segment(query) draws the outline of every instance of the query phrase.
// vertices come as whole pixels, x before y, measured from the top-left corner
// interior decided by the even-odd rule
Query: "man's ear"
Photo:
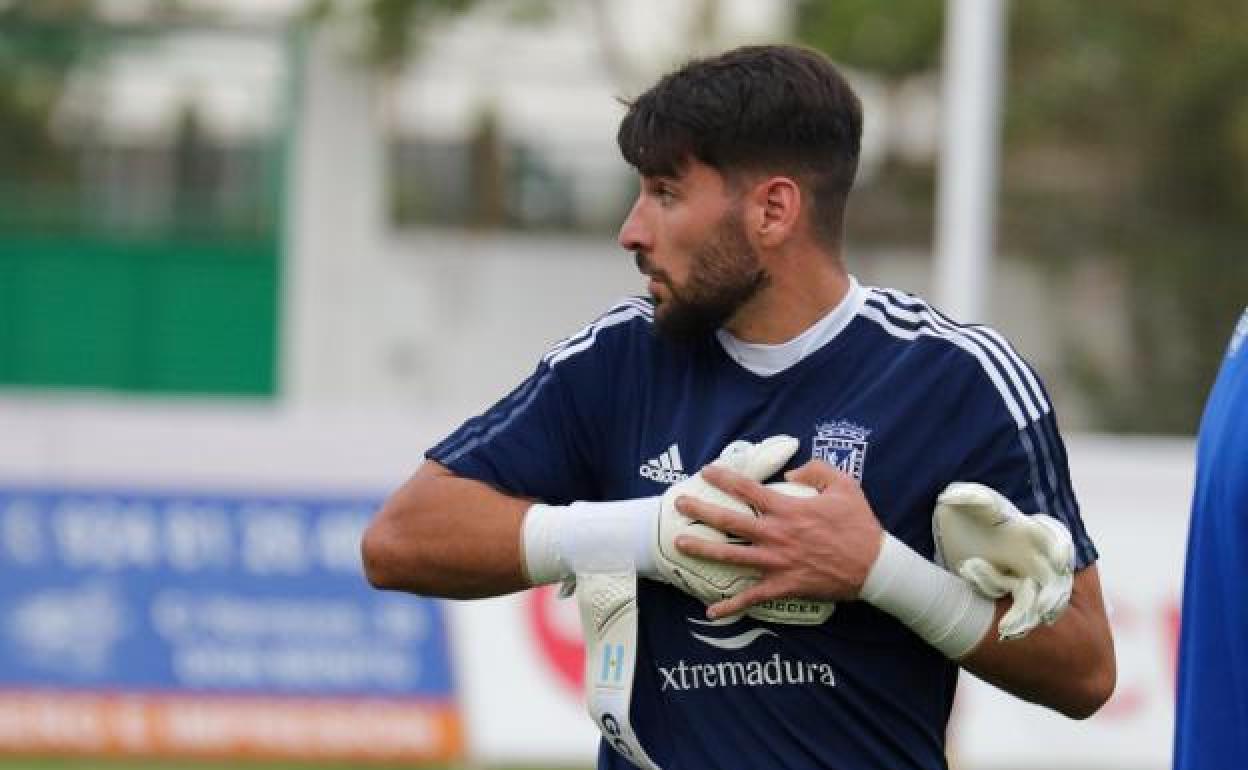
[[[751,215],[748,223],[749,235],[762,247],[776,247],[790,239],[796,231],[800,218],[803,201],[801,188],[793,178],[785,176],[772,176],[760,181],[753,186],[749,196]]]

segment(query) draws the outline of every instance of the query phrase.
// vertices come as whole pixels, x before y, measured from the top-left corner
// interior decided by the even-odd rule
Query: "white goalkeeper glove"
[[[970,582],[981,594],[994,599],[1011,593],[1014,603],[997,625],[1001,640],[1022,638],[1041,623],[1053,625],[1068,606],[1073,584],[1074,550],[1072,537],[1064,525],[1047,514],[1025,515],[1005,497],[990,487],[975,483],[955,482],[946,487],[938,498],[932,523],[938,558],[946,568]]]
[[[705,482],[699,473],[670,486],[664,495],[603,502],[578,501],[568,505],[535,504],[528,509],[523,522],[521,548],[526,574],[533,585],[563,581],[579,573],[612,574],[632,571],[644,577],[671,582],[683,588],[684,584],[674,565],[693,558],[677,552],[670,542],[683,528],[696,524],[675,510],[675,498],[685,495],[728,506],[742,506],[738,502]],[[799,441],[787,436],[775,436],[758,443],[738,440],[727,446],[713,463],[761,481],[779,471],[796,451]],[[729,590],[737,583],[725,574],[716,583]],[[715,529],[697,524],[707,536],[720,535]]]
[[[634,571],[641,576],[668,582],[709,604],[742,591],[759,579],[756,570],[699,559],[676,550],[673,539],[684,533],[724,541],[728,537],[712,527],[693,521],[675,509],[676,498],[686,495],[756,515],[752,509],[712,486],[697,474],[670,487],[663,496],[606,502],[579,502],[564,506],[536,504],[527,511],[522,530],[522,553],[527,576],[533,585],[563,581],[567,591],[575,574],[611,574]],[[731,443],[713,463],[761,482],[778,472],[796,452],[800,442],[789,436],[776,436],[757,443],[738,441]],[[831,614],[832,604],[793,600],[760,605],[751,609],[751,615],[763,620],[792,623],[820,623]]]
[[[664,580],[709,605],[733,596],[755,584],[761,577],[755,568],[704,559],[685,553],[675,547],[675,539],[685,534],[716,542],[744,544],[742,540],[684,515],[676,509],[676,499],[684,495],[728,508],[749,516],[759,515],[754,509],[703,480],[700,473],[672,486],[661,500],[653,557],[658,573]],[[711,465],[727,468],[761,483],[779,471],[796,452],[800,442],[791,437],[782,435],[769,438],[757,444],[741,441],[729,445]],[[802,625],[820,624],[828,619],[834,609],[834,602],[799,599],[767,601],[751,607],[745,614],[763,621]],[[808,497],[817,493],[813,488],[788,482],[776,482],[767,486],[786,494]]]

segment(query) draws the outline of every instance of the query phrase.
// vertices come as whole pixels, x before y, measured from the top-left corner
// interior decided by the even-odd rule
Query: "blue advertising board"
[[[372,590],[362,577],[359,537],[380,500],[371,497],[177,493],[168,491],[0,486],[0,691],[131,692],[162,695],[409,699],[453,709],[454,694],[444,614],[438,601]]]

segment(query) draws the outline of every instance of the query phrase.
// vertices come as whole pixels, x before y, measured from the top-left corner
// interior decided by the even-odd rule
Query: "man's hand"
[[[675,540],[686,535],[715,543],[744,543],[720,530],[684,515],[678,510],[677,500],[697,499],[733,512],[736,517],[755,517],[755,510],[707,482],[703,474],[710,468],[730,470],[746,478],[761,482],[773,475],[786,464],[798,447],[798,441],[788,436],[775,436],[756,444],[739,440],[727,447],[718,458],[693,477],[673,486],[661,499],[654,556],[655,566],[663,579],[708,604],[736,595],[756,583],[760,574],[755,569],[691,556],[675,547]],[[760,604],[750,609],[748,614],[760,620],[785,624],[814,625],[825,622],[834,610],[834,603],[785,598],[789,601]],[[781,483],[773,486],[780,492],[792,495],[814,494],[813,490],[799,485]]]
[[[1042,623],[1052,626],[1069,604],[1073,581],[1074,549],[1071,535],[1064,525],[1046,514],[1025,515],[1002,495],[983,484],[956,482],[947,487],[938,498],[932,524],[938,557],[947,568],[972,583],[981,594],[991,598],[1012,594],[1014,603],[997,625],[1001,640],[1020,638]]]
[[[643,577],[665,581],[709,603],[739,592],[756,578],[756,573],[731,565],[718,564],[690,556],[676,549],[672,541],[686,532],[722,542],[728,537],[717,530],[680,513],[674,500],[691,496],[734,509],[740,515],[755,515],[751,509],[707,483],[699,473],[672,486],[663,496],[594,502],[578,501],[567,505],[533,504],[525,514],[521,530],[521,549],[524,569],[530,585],[563,582],[566,591],[574,583],[574,575],[634,572]],[[786,464],[800,444],[789,436],[775,436],[756,444],[744,440],[731,443],[711,465],[728,468],[748,478],[762,480],[773,475]],[[809,608],[797,611],[793,602],[772,610],[786,618],[778,622],[820,622],[805,619]]]
[[[725,531],[685,515],[678,508],[677,501],[682,498],[699,500],[731,512],[738,517],[754,517],[754,513],[748,506],[707,482],[705,475],[712,468],[726,469],[758,483],[778,472],[797,450],[799,442],[791,436],[772,436],[757,444],[746,441],[736,441],[724,449],[720,456],[691,477],[670,487],[661,499],[654,548],[654,561],[662,579],[709,604],[740,592],[757,578],[756,572],[729,564],[719,563],[688,555],[675,547],[674,540],[686,535],[717,543],[734,542]]]
[[[675,540],[676,549],[688,555],[755,572],[755,583],[734,595],[710,605],[707,616],[715,619],[788,598],[803,597],[815,600],[846,600],[856,598],[881,546],[882,529],[856,481],[822,461],[814,460],[784,476],[788,481],[814,488],[815,496],[797,497],[768,487],[734,470],[713,464],[701,471],[705,481],[721,492],[752,507],[760,516],[742,515],[740,508],[685,494],[677,504],[678,511],[736,539],[737,543],[725,537],[718,542],[683,532]]]

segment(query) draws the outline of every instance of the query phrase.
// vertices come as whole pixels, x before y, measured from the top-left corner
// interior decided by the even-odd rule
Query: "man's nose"
[[[648,252],[652,245],[652,237],[644,222],[642,214],[642,201],[639,197],[622,224],[618,234],[617,241],[624,249],[633,252]]]

